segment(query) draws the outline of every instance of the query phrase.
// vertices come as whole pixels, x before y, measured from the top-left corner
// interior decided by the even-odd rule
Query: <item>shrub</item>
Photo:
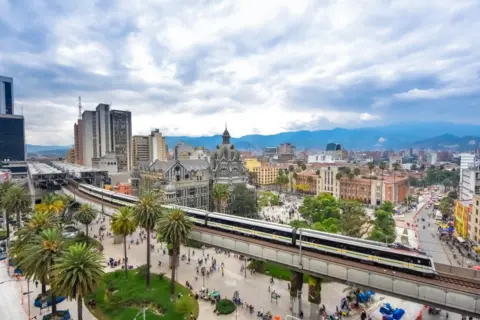
[[[234,312],[236,308],[235,304],[231,300],[227,299],[221,299],[221,300],[217,302],[216,307],[218,314],[222,314],[225,315],[230,314]]]
[[[136,271],[137,271],[137,274],[142,277],[146,277],[147,271],[147,265],[145,264],[140,266],[139,266]]]
[[[191,311],[192,313],[193,307],[190,299],[179,299],[176,303],[176,307],[177,311],[186,315],[188,315]]]

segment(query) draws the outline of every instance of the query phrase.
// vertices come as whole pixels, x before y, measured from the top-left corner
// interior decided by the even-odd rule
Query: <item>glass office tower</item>
[[[0,114],[7,114],[12,115],[14,114],[13,95],[13,79],[9,77],[0,76]]]
[[[25,161],[25,156],[26,152],[25,147],[25,133],[24,120],[23,116],[17,115],[12,115],[0,114],[0,161]]]

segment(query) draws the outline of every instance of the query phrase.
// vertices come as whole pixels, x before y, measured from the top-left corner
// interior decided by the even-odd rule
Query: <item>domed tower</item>
[[[176,189],[174,185],[170,183],[165,187],[165,202],[171,204],[175,204],[176,198]]]

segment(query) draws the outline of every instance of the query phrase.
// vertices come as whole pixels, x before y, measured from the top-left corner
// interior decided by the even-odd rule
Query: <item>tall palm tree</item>
[[[380,203],[384,202],[383,201],[383,196],[384,184],[383,179],[384,181],[384,171],[386,168],[386,163],[383,161],[382,160],[379,164],[379,168],[381,171],[382,183],[381,192],[381,196]]]
[[[10,245],[10,256],[15,257],[21,255],[22,251],[27,247],[30,242],[44,230],[50,229],[55,227],[57,220],[55,216],[51,213],[42,211],[34,211],[28,222],[16,232],[16,238]],[[45,281],[41,281],[41,286],[42,294],[46,294],[46,285]]]
[[[85,225],[86,229],[86,235],[88,239],[88,227],[95,219],[97,215],[97,212],[91,205],[87,204],[83,204],[76,213],[75,218],[77,221]]]
[[[112,217],[111,230],[114,235],[123,236],[124,247],[125,273],[126,277],[128,277],[128,272],[127,249],[127,236],[131,234],[135,231],[137,227],[136,222],[134,218],[134,211],[132,207],[123,207]]]
[[[172,257],[173,260],[170,293],[173,302],[175,295],[175,268],[177,259],[180,252],[180,245],[186,243],[193,226],[193,222],[186,217],[183,211],[175,209],[161,218],[158,222],[157,234],[159,235],[162,240],[172,245],[173,252]]]
[[[224,214],[226,207],[226,201],[228,198],[228,185],[224,184],[214,184],[213,189],[213,193],[212,195],[215,200],[217,206],[216,210],[219,212],[223,212]]]
[[[396,204],[397,202],[396,182],[395,184],[396,177],[396,171],[398,171],[400,167],[399,163],[396,162],[392,164],[393,174],[393,189],[394,193],[393,198],[393,203]]]
[[[7,211],[3,200],[4,199],[7,192],[13,185],[14,187],[14,183],[10,181],[4,181],[4,182],[0,184],[0,210],[3,214],[4,220],[5,220],[7,235],[7,245],[8,243],[10,234],[9,223],[8,223],[10,215],[10,212]]]
[[[371,193],[372,185],[372,173],[375,167],[375,166],[374,162],[368,162],[368,164],[367,164],[370,174],[369,179],[370,177],[370,191]],[[377,193],[375,192],[374,192],[375,194]]]
[[[48,193],[43,196],[41,200],[41,203],[36,205],[36,210],[41,211],[45,211],[53,213],[60,215],[63,211],[65,206],[61,199],[56,194],[52,193]]]
[[[15,212],[18,227],[22,226],[21,225],[21,214],[29,210],[32,204],[32,200],[27,190],[17,185],[12,185],[5,193],[2,198],[2,207],[7,211],[7,215]]]
[[[139,202],[134,208],[134,219],[138,226],[145,229],[147,233],[147,262],[146,285],[146,289],[149,290],[150,288],[150,278],[151,256],[151,250],[150,246],[151,236],[151,232],[155,229],[156,223],[162,215],[162,211],[161,202],[162,198],[155,193],[151,192],[145,192],[141,197]]]
[[[48,284],[52,279],[52,269],[58,259],[67,246],[66,240],[64,239],[60,230],[56,228],[50,228],[42,231],[32,239],[17,256],[18,261],[17,262],[19,268],[24,272],[25,276],[29,279],[35,278],[41,280],[42,284]],[[52,315],[55,315],[56,311],[56,302],[55,289],[51,287]]]
[[[75,200],[72,196],[64,194],[58,196],[59,200],[63,203],[64,207],[62,212],[61,215],[62,222],[67,222],[71,219],[71,215],[69,215],[70,211],[70,208],[75,204]]]
[[[77,303],[77,320],[83,320],[83,298],[88,295],[94,293],[104,274],[104,257],[92,248],[83,243],[72,244],[57,261],[53,269],[52,286],[56,292],[65,296],[71,299],[76,299]]]

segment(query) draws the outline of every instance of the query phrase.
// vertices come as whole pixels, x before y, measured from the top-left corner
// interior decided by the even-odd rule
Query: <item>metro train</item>
[[[313,230],[300,228],[292,228],[291,226],[258,220],[211,212],[199,209],[173,205],[163,205],[167,209],[178,208],[185,212],[195,225],[220,231],[231,233],[298,248],[307,251],[327,254],[392,268],[401,271],[433,277],[436,273],[433,259],[426,255],[392,248],[383,243]],[[105,202],[120,206],[132,206],[138,204],[138,198],[84,184],[79,184],[78,190],[96,198],[101,199]]]

